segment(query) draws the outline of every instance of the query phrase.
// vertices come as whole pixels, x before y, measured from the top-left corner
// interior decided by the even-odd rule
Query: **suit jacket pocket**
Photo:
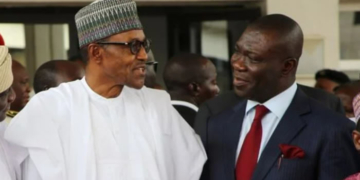
[[[315,171],[314,173],[314,165],[310,160],[305,158],[303,159],[288,159],[282,158],[281,161],[277,160],[272,169],[270,173],[271,178],[272,177],[277,177],[277,179],[296,179],[299,177],[304,177],[304,179],[312,179],[316,173]]]

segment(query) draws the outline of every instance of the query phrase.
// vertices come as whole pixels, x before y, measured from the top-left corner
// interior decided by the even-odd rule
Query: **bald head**
[[[289,58],[296,58],[298,61],[301,56],[303,45],[303,33],[300,27],[297,22],[290,18],[284,15],[278,14],[274,14],[272,15],[268,15],[260,18],[252,23],[248,26],[247,31],[256,31],[259,33],[266,34],[268,38],[274,39],[274,42],[277,50],[285,55]]]
[[[181,54],[174,57],[167,62],[164,73],[164,80],[167,87],[168,91],[175,91],[181,89],[187,88],[187,85],[193,82],[197,82],[199,83],[205,80],[205,66],[211,66],[211,62],[209,60],[202,56],[194,54]]]
[[[177,98],[174,96],[185,96],[193,98],[195,102],[194,104],[198,105],[207,100],[215,96],[219,93],[219,89],[216,82],[216,76],[217,76],[215,67],[210,60],[202,56],[194,54],[181,54],[174,57],[167,62],[163,76],[168,92],[172,95],[172,99]]]
[[[84,76],[84,71],[80,65],[74,62],[72,62],[64,60],[53,60],[45,63],[38,68],[35,74],[34,81],[34,86],[35,94],[53,87],[57,87],[60,83],[68,82],[80,79]]]

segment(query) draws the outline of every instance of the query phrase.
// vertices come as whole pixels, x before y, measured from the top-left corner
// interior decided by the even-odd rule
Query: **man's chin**
[[[134,89],[138,89],[138,90],[142,88],[143,88],[144,84],[145,83],[134,83],[132,84],[126,84],[126,86],[127,86]]]
[[[234,90],[237,96],[242,97],[240,98],[245,98],[245,99],[249,98],[250,94],[248,90],[241,88],[239,88],[235,87]]]

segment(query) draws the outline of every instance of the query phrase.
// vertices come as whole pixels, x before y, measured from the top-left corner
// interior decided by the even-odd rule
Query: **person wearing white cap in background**
[[[144,87],[144,82],[150,42],[146,37],[137,14],[136,5],[133,0],[99,0],[85,7],[78,12],[75,17],[78,33],[81,52],[87,62],[85,76],[82,80],[62,84],[58,87],[36,94],[25,107],[12,120],[5,133],[6,140],[24,148],[29,152],[29,156],[23,163],[22,176],[30,180],[198,180],[207,157],[201,142],[194,131],[171,105],[170,96],[164,91],[156,90]]]
[[[8,52],[8,48],[4,46],[0,46],[0,180],[16,180],[16,174],[11,162],[10,157],[9,144],[4,139],[4,133],[8,122],[4,121],[6,117],[6,113],[10,108],[10,104],[14,101],[15,97],[15,93],[11,87],[13,80],[13,76],[11,68],[12,62],[11,56]]]

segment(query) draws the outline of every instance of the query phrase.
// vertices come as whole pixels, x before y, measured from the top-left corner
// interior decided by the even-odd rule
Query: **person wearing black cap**
[[[334,88],[340,85],[350,82],[350,80],[348,76],[345,73],[333,70],[328,69],[324,69],[317,72],[315,76],[316,81],[315,88],[322,89],[331,93],[333,93]]]

